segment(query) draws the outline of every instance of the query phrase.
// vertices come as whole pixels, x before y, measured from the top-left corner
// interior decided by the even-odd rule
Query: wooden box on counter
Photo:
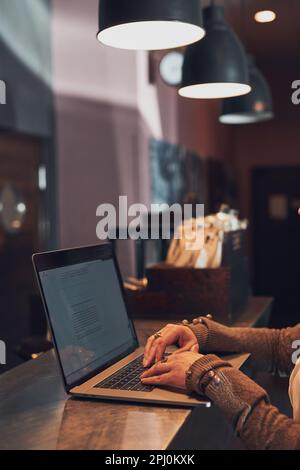
[[[128,305],[133,316],[141,318],[186,319],[191,320],[197,316],[212,313],[215,319],[221,322],[229,324],[241,314],[246,307],[249,296],[249,289],[247,259],[244,255],[243,241],[240,237],[236,238],[233,233],[226,237],[223,255],[222,267],[214,269],[182,268],[174,267],[163,262],[147,269],[147,275],[148,283],[147,287],[134,290],[126,289]]]

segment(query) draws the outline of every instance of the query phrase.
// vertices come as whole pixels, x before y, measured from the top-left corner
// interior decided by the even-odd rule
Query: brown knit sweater
[[[205,393],[218,406],[222,409],[247,447],[251,449],[285,450],[296,449],[300,450],[300,425],[280,413],[278,409],[271,405],[266,391],[240,371],[235,369],[212,353],[225,352],[246,352],[251,353],[251,362],[253,367],[260,370],[289,375],[294,367],[292,360],[293,351],[292,346],[293,340],[300,340],[300,324],[296,327],[283,330],[240,328],[232,328],[224,326],[206,318],[202,318],[202,323],[195,325],[189,325],[194,332],[198,339],[201,353],[209,353],[193,363],[187,382],[189,388],[199,393]]]

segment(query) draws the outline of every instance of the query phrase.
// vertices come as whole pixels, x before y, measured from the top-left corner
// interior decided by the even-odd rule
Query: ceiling
[[[282,75],[286,74],[290,76],[300,77],[300,0],[215,0],[214,3],[225,7],[225,17],[239,37],[244,45],[248,53],[254,56],[256,62],[262,69],[271,71],[275,70]],[[258,11],[263,9],[270,9],[276,12],[277,16],[276,20],[271,23],[257,23],[254,18],[254,14]],[[151,54],[158,59],[168,51],[155,51]],[[213,0],[202,0],[203,7],[209,6]]]
[[[226,18],[230,23],[235,31],[239,36],[249,52],[253,54],[259,62],[267,63],[277,65],[282,65],[286,64],[290,67],[300,68],[300,0],[215,0],[216,4],[224,5]],[[277,15],[275,22],[262,24],[258,23],[254,19],[255,12],[264,9],[272,9]],[[212,2],[209,0],[203,0],[204,6]]]

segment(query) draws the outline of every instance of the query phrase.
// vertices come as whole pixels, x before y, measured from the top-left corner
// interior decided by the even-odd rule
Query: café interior
[[[287,328],[299,324],[300,236],[300,149],[299,140],[300,106],[299,32],[300,4],[298,0],[195,0],[188,1],[151,0],[0,0],[0,347],[0,449],[83,449],[114,450],[243,449],[245,444],[237,437],[219,409],[212,403],[198,407],[128,401],[69,399],[55,353],[60,340],[55,341],[56,320],[52,322],[38,269],[44,258],[32,262],[32,255],[58,252],[66,261],[71,251],[109,244],[117,263],[127,310],[141,346],[166,324],[176,324],[210,314],[219,323],[239,327]],[[200,217],[205,239],[196,254],[176,239],[177,228],[171,216],[168,237],[164,236],[163,208],[175,205],[182,208],[189,204]],[[276,407],[291,419],[287,379],[247,371],[269,394]],[[89,307],[84,318],[74,320],[77,338],[82,338],[88,322],[95,321],[95,311]],[[147,230],[134,226],[137,237],[131,236],[130,223],[138,211],[147,222]],[[111,208],[114,216],[108,231],[103,221]],[[151,238],[154,212],[159,235]],[[62,276],[57,293],[70,287]]]

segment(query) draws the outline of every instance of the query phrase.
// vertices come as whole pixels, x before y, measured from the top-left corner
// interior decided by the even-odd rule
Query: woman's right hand
[[[174,354],[176,354],[187,351],[191,351],[197,353],[199,352],[199,347],[196,336],[189,327],[182,325],[168,324],[156,334],[152,335],[148,340],[145,348],[143,365],[146,367],[150,367],[155,362],[160,361],[163,357],[167,347],[173,345],[178,344],[179,348]]]

